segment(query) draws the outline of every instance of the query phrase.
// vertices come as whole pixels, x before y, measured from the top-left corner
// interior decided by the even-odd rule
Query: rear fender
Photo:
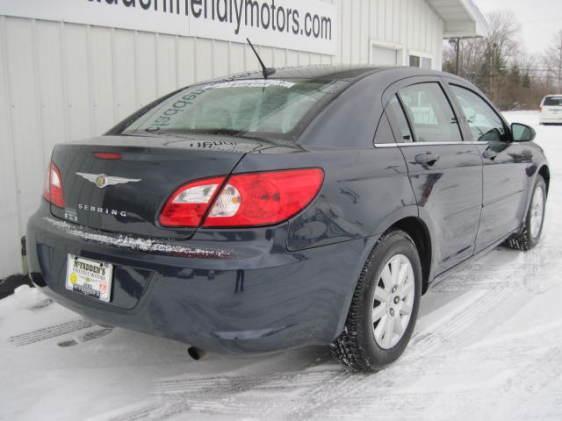
[[[383,219],[376,229],[376,234],[364,239],[364,247],[361,255],[358,260],[356,267],[353,274],[354,277],[353,288],[349,291],[345,301],[345,311],[340,313],[340,319],[338,323],[337,332],[334,339],[338,337],[341,333],[343,331],[355,289],[362,271],[370,255],[380,238],[395,225],[402,220],[413,217],[418,218],[419,216],[417,206],[413,205],[411,206],[406,206],[397,210]]]

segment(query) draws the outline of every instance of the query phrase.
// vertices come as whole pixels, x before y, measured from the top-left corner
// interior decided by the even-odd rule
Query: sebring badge
[[[77,172],[76,175],[77,175],[95,184],[98,188],[102,189],[108,186],[131,183],[140,182],[142,179],[131,179],[119,177],[112,176],[108,176],[104,174],[93,174]]]

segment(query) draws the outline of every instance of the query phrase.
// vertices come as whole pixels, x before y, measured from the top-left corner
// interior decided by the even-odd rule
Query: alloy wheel
[[[530,232],[531,238],[535,239],[539,236],[543,221],[544,215],[544,192],[543,187],[539,185],[535,190],[532,200],[531,204],[530,213]]]
[[[391,349],[401,340],[409,324],[413,308],[415,296],[415,282],[413,266],[408,258],[402,254],[398,254],[391,257],[384,266],[375,289],[372,313],[372,322],[374,337],[378,346],[384,349]]]

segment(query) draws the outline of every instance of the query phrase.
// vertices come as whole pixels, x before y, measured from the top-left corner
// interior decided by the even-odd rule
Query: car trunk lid
[[[94,229],[123,234],[135,234],[146,237],[187,238],[192,236],[196,228],[169,229],[160,226],[158,220],[161,209],[170,195],[179,187],[187,182],[203,178],[230,174],[245,153],[255,148],[257,142],[241,139],[206,136],[191,136],[187,138],[124,136],[104,136],[86,142],[56,146],[51,160],[61,171],[64,196],[64,209],[51,205],[51,213],[56,217]]]

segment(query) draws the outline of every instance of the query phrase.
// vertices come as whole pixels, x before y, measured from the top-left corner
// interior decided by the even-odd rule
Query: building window
[[[409,66],[412,67],[421,67],[421,60],[419,56],[411,55],[409,57]]]
[[[409,66],[411,67],[415,67],[425,69],[431,69],[432,67],[432,59],[428,57],[423,57],[416,55],[409,55]]]

